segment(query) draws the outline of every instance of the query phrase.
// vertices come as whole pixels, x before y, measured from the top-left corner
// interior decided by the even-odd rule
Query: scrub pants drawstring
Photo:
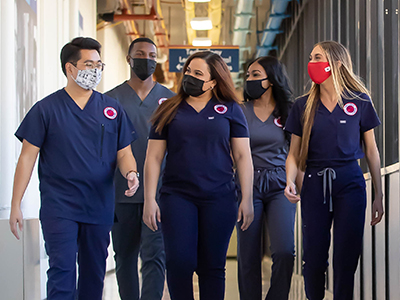
[[[328,180],[330,198],[329,207],[329,211],[332,212],[333,210],[332,191],[332,180],[335,180],[336,178],[336,173],[334,169],[330,168],[325,168],[317,173],[318,176],[323,176],[323,188],[324,200],[324,204],[326,204],[326,181]]]
[[[269,190],[269,182],[267,178],[266,179],[266,174],[268,171],[268,169],[259,169],[257,170],[258,176],[258,180],[256,184],[256,186],[261,194],[264,190],[265,191]]]

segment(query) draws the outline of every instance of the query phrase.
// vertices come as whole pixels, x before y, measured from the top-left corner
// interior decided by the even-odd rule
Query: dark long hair
[[[268,79],[271,84],[272,94],[274,98],[276,103],[276,107],[273,113],[274,117],[278,118],[279,116],[281,119],[281,125],[285,126],[289,111],[293,103],[293,93],[287,73],[284,65],[277,58],[270,56],[264,56],[251,61],[248,65],[247,69],[254,63],[256,62],[260,64],[266,72]],[[244,101],[254,100],[244,90],[243,94],[244,98]],[[289,139],[290,135],[285,133],[286,138]]]
[[[235,94],[235,88],[228,68],[226,64],[220,56],[209,51],[201,51],[193,54],[188,58],[182,70],[182,74],[185,74],[188,66],[193,59],[200,58],[204,60],[207,64],[210,72],[211,78],[210,80],[216,80],[217,84],[212,90],[214,97],[221,102],[233,102],[231,101],[239,102]],[[163,102],[156,110],[151,119],[152,125],[157,124],[156,132],[161,132],[163,128],[171,122],[175,116],[180,103],[190,96],[184,92],[181,82],[180,84],[177,95]]]

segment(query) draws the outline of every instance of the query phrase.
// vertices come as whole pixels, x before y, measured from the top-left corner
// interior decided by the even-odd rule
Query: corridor
[[[229,258],[226,265],[226,293],[225,300],[238,300],[239,298],[237,279],[237,259]],[[119,300],[119,299],[115,274],[112,270],[106,276],[104,289],[103,300]],[[292,284],[289,300],[306,300],[304,292],[304,285],[302,277],[298,275],[293,275]],[[266,295],[269,285],[271,265],[271,261],[269,259],[265,259],[263,263],[263,273],[264,277],[263,282],[263,295]],[[196,278],[194,278],[194,287],[196,300],[199,299],[198,287]],[[162,300],[170,300],[166,284],[165,286],[165,292]],[[334,298],[327,290],[325,300],[331,300]]]

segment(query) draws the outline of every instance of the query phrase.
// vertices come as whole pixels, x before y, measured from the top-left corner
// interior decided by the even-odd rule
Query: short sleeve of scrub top
[[[132,123],[126,113],[124,109],[119,105],[120,119],[119,124],[120,124],[118,132],[118,144],[117,149],[118,151],[128,146],[134,141],[137,139],[137,134],[134,128]]]
[[[37,102],[29,111],[25,117],[18,130],[15,135],[22,142],[24,138],[30,143],[35,146],[41,148],[44,141],[46,137],[46,130],[45,117],[40,105],[40,102]]]
[[[376,127],[381,123],[374,108],[371,100],[369,96],[363,93],[362,92],[359,96],[364,99],[363,103],[364,105],[361,117],[360,124],[360,131],[363,133],[372,129]]]
[[[157,124],[155,124],[151,127],[149,135],[149,139],[162,140],[167,140],[168,136],[168,125],[164,126],[164,127],[161,132],[156,132],[156,130]]]
[[[304,107],[306,103],[307,97],[302,97],[297,99],[293,105],[286,122],[284,130],[300,137],[302,136],[302,118],[304,110]]]
[[[237,103],[233,103],[232,108],[231,120],[230,125],[231,138],[244,138],[249,137],[249,135],[247,121],[243,112],[239,105]]]

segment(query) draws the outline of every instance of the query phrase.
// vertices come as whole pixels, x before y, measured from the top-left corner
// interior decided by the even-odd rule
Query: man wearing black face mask
[[[113,246],[115,251],[116,273],[121,300],[154,299],[162,299],[165,277],[165,256],[161,231],[152,232],[142,221],[143,205],[144,200],[143,185],[140,186],[135,196],[130,199],[124,195],[126,182],[123,182],[122,177],[115,173],[115,196],[116,201],[114,223],[112,231]],[[149,119],[156,108],[165,100],[171,97],[175,94],[152,79],[156,67],[157,49],[153,41],[147,38],[138,38],[131,43],[126,59],[131,69],[130,79],[106,93],[121,103],[135,127],[137,131],[138,139],[131,146],[137,161],[138,173],[142,175],[147,146],[147,141],[150,123]],[[139,299],[138,261],[139,251],[142,262],[142,284],[141,295]]]

